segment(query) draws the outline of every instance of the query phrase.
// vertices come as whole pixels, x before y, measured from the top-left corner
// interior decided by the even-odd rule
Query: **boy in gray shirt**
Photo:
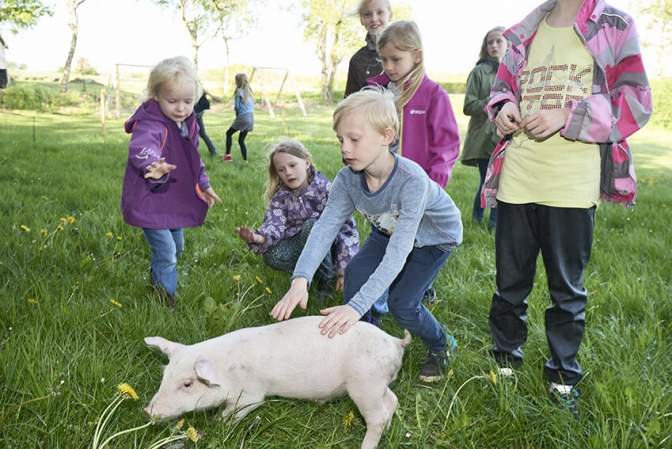
[[[333,183],[326,209],[314,227],[295,268],[290,289],[270,313],[277,320],[288,319],[297,304],[306,309],[308,297],[308,285],[343,222],[357,209],[372,224],[373,230],[360,250],[345,269],[344,305],[328,308],[321,311],[325,317],[320,326],[322,334],[331,338],[344,333],[359,320],[370,321],[370,310],[373,303],[387,291],[389,311],[398,323],[423,340],[428,348],[428,358],[420,373],[420,379],[427,382],[440,381],[447,366],[449,356],[456,350],[455,340],[422,303],[423,294],[433,281],[455,247],[461,243],[463,231],[460,212],[448,194],[414,162],[389,152],[388,147],[398,132],[399,124],[392,93],[381,89],[366,89],[349,96],[338,104],[334,112],[334,126],[347,167],[340,170]]]

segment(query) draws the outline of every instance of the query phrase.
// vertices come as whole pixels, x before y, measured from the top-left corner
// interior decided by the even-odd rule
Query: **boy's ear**
[[[393,129],[388,127],[383,132],[383,144],[385,145],[389,145],[393,142],[395,137],[396,137],[396,134]]]

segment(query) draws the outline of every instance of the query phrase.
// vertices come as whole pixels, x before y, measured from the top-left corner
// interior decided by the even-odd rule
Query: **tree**
[[[191,38],[194,55],[193,60],[196,70],[198,70],[198,55],[200,47],[205,43],[219,34],[221,29],[227,22],[227,18],[236,13],[247,5],[248,0],[153,0],[155,4],[165,7],[176,8],[185,27]]]
[[[69,16],[69,20],[68,25],[72,32],[72,37],[70,47],[63,70],[63,73],[59,90],[62,94],[68,91],[68,85],[72,62],[76,48],[78,36],[78,22],[77,9],[87,0],[66,0],[66,4]]]
[[[646,28],[650,30],[654,33],[654,45],[657,51],[657,71],[653,76],[661,78],[664,74],[664,65],[666,57],[668,54],[667,50],[672,44],[672,0],[650,0],[648,5],[641,9],[641,13],[649,19]]]
[[[361,26],[358,20],[348,20],[356,6],[355,0],[301,0],[300,4],[303,9],[302,20],[305,25],[304,32],[305,39],[314,43],[316,48],[316,53],[321,65],[321,98],[328,102],[333,102],[333,87],[337,67],[346,55],[351,55],[361,44]]]
[[[54,13],[49,6],[43,6],[41,0],[0,0],[0,25],[8,25],[12,33],[17,34],[19,30],[28,29],[34,26],[41,17],[46,15],[50,16]]]
[[[321,64],[321,98],[328,102],[334,102],[333,89],[336,72],[339,65],[347,56],[348,60],[364,43],[363,39],[366,32],[361,25],[359,18],[356,13],[357,0],[300,0],[301,7],[303,8],[302,21],[305,25],[304,36],[306,40],[314,42],[316,47],[316,53]],[[405,1],[396,1],[393,10],[394,18],[403,18],[409,15],[410,7]]]

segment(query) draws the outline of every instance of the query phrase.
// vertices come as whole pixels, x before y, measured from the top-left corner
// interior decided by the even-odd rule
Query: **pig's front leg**
[[[233,419],[234,422],[237,422],[250,412],[262,404],[266,396],[262,394],[252,394],[245,392],[241,392],[240,396],[234,400],[234,399],[227,400],[225,407],[218,418],[218,420],[227,420],[231,414],[235,412]]]

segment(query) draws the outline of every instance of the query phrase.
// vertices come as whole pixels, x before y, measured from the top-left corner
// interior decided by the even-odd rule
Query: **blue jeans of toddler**
[[[157,285],[163,288],[169,295],[174,296],[176,291],[178,279],[176,265],[179,257],[183,250],[184,246],[183,229],[147,229],[143,228],[144,235],[152,250],[151,264],[152,272],[152,285]]]

